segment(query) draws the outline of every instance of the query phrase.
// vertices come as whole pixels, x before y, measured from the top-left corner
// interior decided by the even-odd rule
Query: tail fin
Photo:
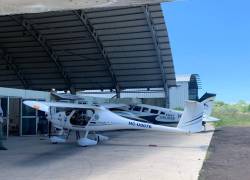
[[[203,104],[204,108],[204,121],[208,120],[210,115],[211,115],[214,101],[216,96],[216,94],[208,93],[206,93],[199,99],[199,103],[200,102]]]
[[[207,92],[197,101],[200,102],[205,102],[209,100],[209,99],[213,99],[214,100],[216,96],[216,94],[211,93],[207,93]]]
[[[177,126],[177,128],[184,130],[188,132],[193,133],[202,131],[202,126],[203,110],[203,106],[200,102],[194,101],[186,101],[184,111],[179,122]]]

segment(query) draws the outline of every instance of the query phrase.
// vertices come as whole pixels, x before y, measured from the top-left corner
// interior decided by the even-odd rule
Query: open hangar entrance
[[[170,45],[164,20],[160,4],[152,4],[129,7],[121,7],[103,8],[84,10],[74,10],[47,12],[42,13],[0,16],[0,87],[5,87],[46,91],[53,89],[60,90],[69,90],[73,93],[83,90],[106,90],[115,91],[118,98],[121,90],[125,89],[142,88],[164,88],[166,103],[167,108],[169,104],[169,88],[176,85],[175,74]]]

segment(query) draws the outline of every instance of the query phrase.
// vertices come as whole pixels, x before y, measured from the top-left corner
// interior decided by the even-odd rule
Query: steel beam
[[[113,70],[112,67],[110,60],[106,51],[94,27],[88,18],[86,13],[82,10],[77,10],[79,11],[74,11],[74,12],[78,18],[79,18],[81,22],[85,27],[92,38],[95,42],[97,46],[97,47],[102,55],[103,58],[107,69],[109,73],[112,80],[113,87],[116,91],[117,95],[119,96],[120,91],[120,87],[118,83],[117,79]]]
[[[64,69],[64,68],[59,59],[59,58],[54,50],[51,48],[46,39],[39,31],[37,31],[34,27],[28,20],[23,18],[24,17],[10,16],[16,22],[20,25],[37,41],[47,54],[51,60],[55,65],[59,74],[64,80],[68,89],[74,91],[75,88],[74,88],[69,75],[68,74]]]
[[[15,63],[12,57],[6,50],[6,49],[0,47],[0,58],[1,56],[0,60],[1,58],[9,68],[15,73],[17,77],[21,82],[24,88],[27,89],[29,88],[29,84],[27,80],[25,78],[23,74],[19,68]]]
[[[169,107],[169,91],[167,81],[167,76],[166,78],[167,72],[163,65],[164,64],[161,53],[160,46],[157,36],[156,31],[154,27],[154,25],[151,14],[149,10],[149,9],[148,5],[146,5],[142,7],[143,9],[143,11],[146,17],[147,23],[151,33],[155,48],[155,49],[157,53],[158,64],[159,64],[162,76],[162,80],[163,82],[165,95],[166,101],[166,107]]]

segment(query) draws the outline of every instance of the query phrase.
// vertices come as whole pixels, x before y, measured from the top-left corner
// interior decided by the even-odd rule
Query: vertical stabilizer
[[[195,101],[186,101],[184,111],[180,120],[177,127],[180,129],[184,130],[188,132],[193,133],[202,131],[202,127],[203,109],[203,104],[199,102]]]

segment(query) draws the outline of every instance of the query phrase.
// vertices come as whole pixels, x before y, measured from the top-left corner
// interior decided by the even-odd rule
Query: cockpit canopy
[[[93,116],[95,112],[93,111],[95,110],[89,109],[75,109],[72,111],[74,111],[71,117],[70,118],[70,123],[73,125],[82,126],[86,126]],[[71,112],[67,111],[65,112],[70,114],[71,114],[72,110]]]

